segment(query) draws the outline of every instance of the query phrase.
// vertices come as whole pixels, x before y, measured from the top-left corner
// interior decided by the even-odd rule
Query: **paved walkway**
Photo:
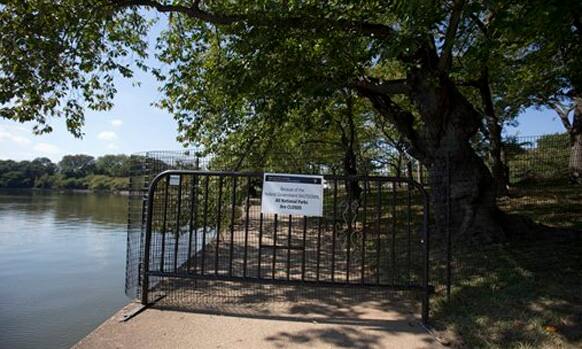
[[[147,309],[125,322],[120,320],[137,304],[130,304],[104,323],[76,345],[75,349],[142,348],[285,348],[443,348],[419,324],[414,312],[401,308],[386,309],[385,304],[380,311],[375,303],[360,303],[344,313],[351,316],[325,316],[316,310],[320,305],[303,305],[300,312],[272,315],[258,315],[251,312],[245,315],[243,310],[236,316],[230,316],[157,309]]]

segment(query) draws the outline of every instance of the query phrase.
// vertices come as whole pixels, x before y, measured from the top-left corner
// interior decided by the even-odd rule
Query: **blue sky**
[[[112,110],[104,112],[87,111],[83,138],[77,139],[67,132],[64,121],[60,119],[51,120],[54,131],[49,134],[37,136],[32,133],[32,124],[21,124],[0,118],[0,159],[24,160],[44,156],[57,161],[65,154],[87,154],[95,156],[106,154],[128,154],[150,150],[175,150],[183,147],[176,140],[176,123],[168,113],[151,105],[161,97],[157,90],[158,82],[148,73],[137,71],[134,80],[141,81],[141,86],[134,86],[130,80],[119,78],[117,86],[118,92]],[[529,109],[518,118],[518,127],[506,127],[505,135],[534,136],[565,131],[552,110],[540,110]],[[163,24],[163,20],[156,24],[151,41]]]

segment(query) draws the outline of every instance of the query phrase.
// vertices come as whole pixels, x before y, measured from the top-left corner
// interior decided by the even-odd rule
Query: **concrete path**
[[[130,304],[104,323],[76,345],[75,349],[142,348],[264,348],[443,348],[418,323],[418,319],[412,313],[396,309],[377,310],[373,304],[361,304],[350,310],[351,317],[331,317],[305,311],[300,314],[262,315],[248,315],[228,316],[148,308],[126,322],[120,320],[137,304]]]

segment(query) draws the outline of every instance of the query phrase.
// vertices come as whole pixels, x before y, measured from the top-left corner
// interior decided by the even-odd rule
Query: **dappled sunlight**
[[[569,242],[559,243],[554,242],[532,246],[506,246],[499,248],[485,248],[478,252],[479,256],[489,255],[495,257],[489,260],[487,270],[483,275],[481,268],[457,270],[464,281],[454,284],[449,304],[443,294],[438,294],[434,303],[434,316],[436,329],[449,336],[456,347],[481,347],[504,348],[508,347],[559,348],[576,347],[582,345],[582,294],[574,290],[582,290],[582,247],[579,241]]]

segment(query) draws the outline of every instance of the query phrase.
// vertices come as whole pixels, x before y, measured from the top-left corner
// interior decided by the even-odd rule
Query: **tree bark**
[[[508,171],[504,161],[503,147],[501,134],[502,132],[502,128],[494,108],[489,80],[488,70],[485,66],[479,81],[479,89],[484,109],[490,147],[491,165],[491,169],[492,175],[496,183],[497,193],[498,196],[504,196],[508,195],[508,180],[507,175]]]
[[[436,75],[426,71],[417,71],[410,74],[408,78],[411,89],[410,97],[419,111],[423,126],[419,129],[413,128],[414,118],[412,114],[396,105],[388,96],[369,91],[360,92],[370,100],[377,111],[392,122],[408,141],[413,154],[428,170],[431,198],[431,206],[436,225],[433,234],[444,236],[449,230],[453,240],[471,241],[475,243],[487,243],[525,236],[527,224],[518,223],[498,209],[496,201],[497,191],[496,183],[488,168],[472,147],[470,141],[481,125],[482,116],[458,90],[446,75]]]
[[[340,121],[341,137],[341,141],[344,153],[343,160],[344,173],[348,176],[358,176],[357,157],[355,149],[356,143],[356,127],[353,118],[353,105],[352,94],[348,93],[346,97],[346,109],[345,116],[347,125],[345,127],[341,125],[342,121]],[[345,182],[348,193],[348,196],[353,199],[359,199],[362,190],[357,180],[349,180]]]
[[[562,104],[558,101],[551,103],[552,108],[556,111],[561,121],[569,136],[570,142],[570,153],[568,166],[569,178],[572,182],[582,184],[582,96],[574,91],[573,96],[574,106],[570,107]],[[569,116],[573,109],[574,110],[572,122],[570,122]]]
[[[465,141],[459,141],[455,135],[458,131],[452,126],[441,139],[441,145],[433,153],[429,165],[429,178],[431,189],[431,207],[441,236],[450,231],[453,240],[472,241],[476,243],[487,243],[506,240],[511,237],[503,226],[502,213],[497,207],[496,198],[496,184],[489,170],[481,158],[479,158],[469,143]]]
[[[582,94],[577,94],[574,98],[575,106],[573,120],[569,132],[571,144],[571,148],[569,162],[569,171],[571,180],[579,184],[582,184]]]

